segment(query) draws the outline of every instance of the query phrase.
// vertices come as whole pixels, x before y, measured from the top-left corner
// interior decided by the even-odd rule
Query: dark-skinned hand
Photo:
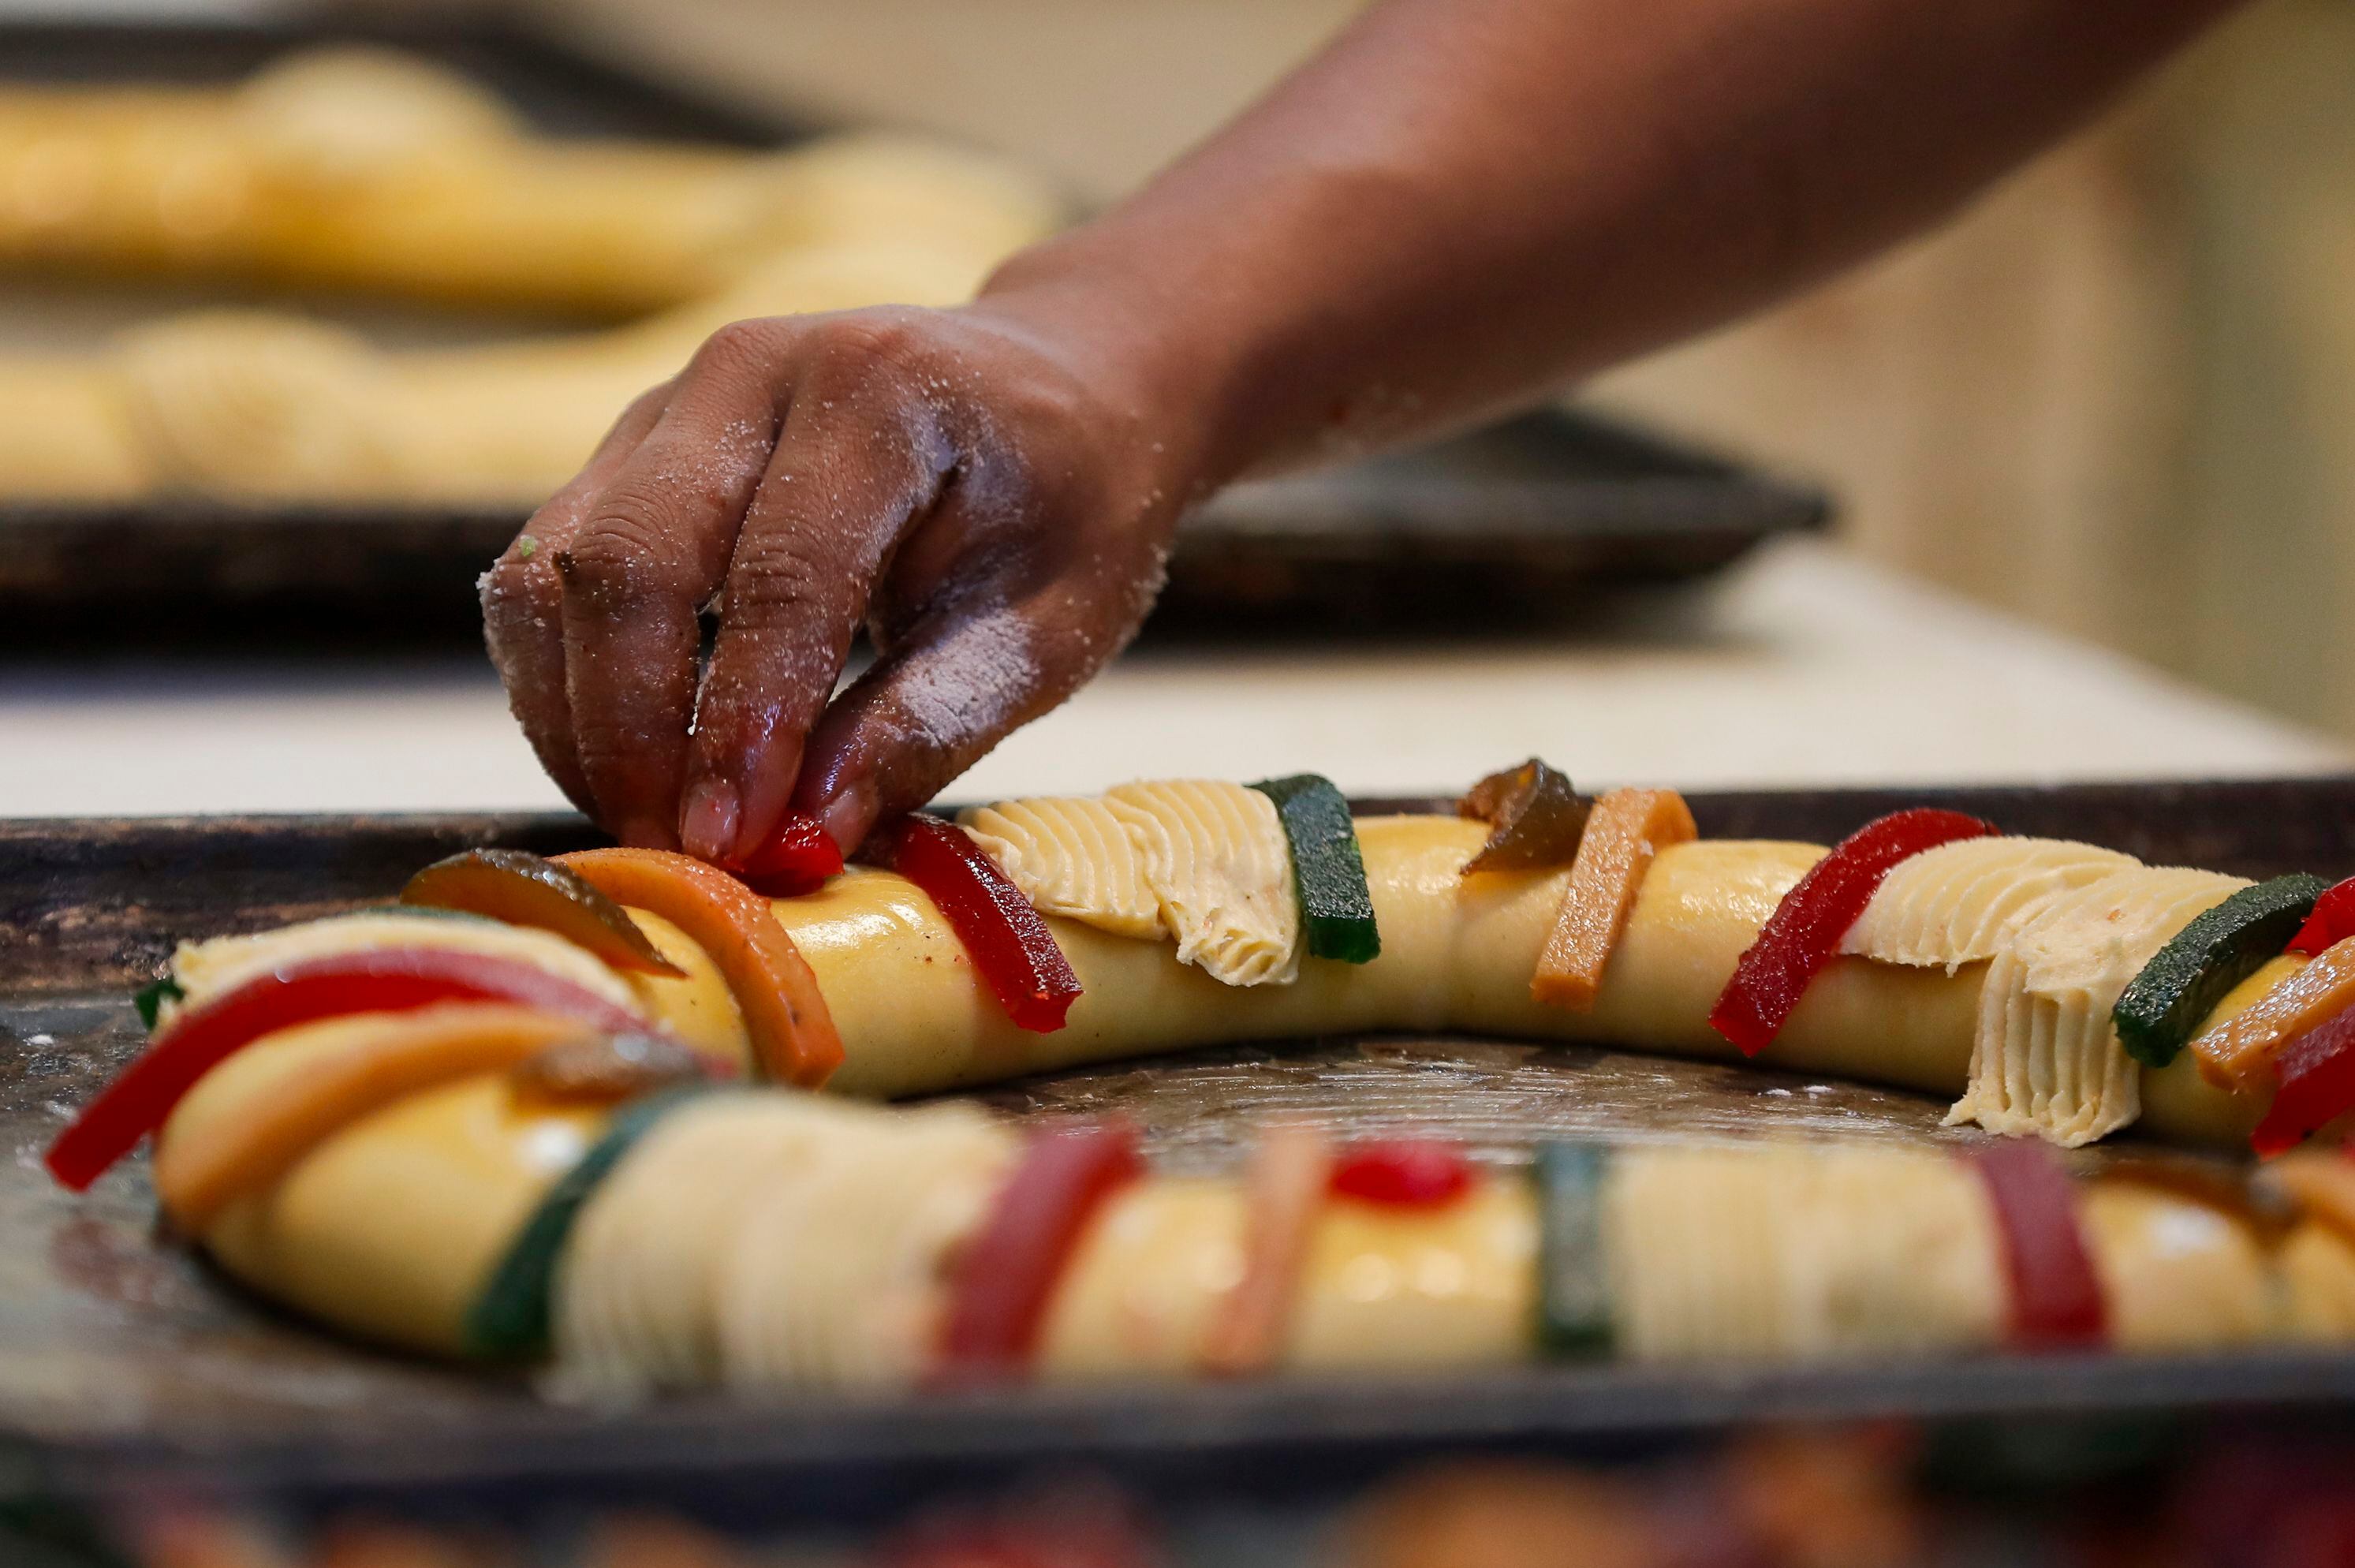
[[[741,322],[716,333],[678,377],[636,400],[579,476],[543,507],[481,582],[488,643],[517,716],[546,768],[574,802],[623,841],[730,862],[751,854],[790,810],[814,815],[847,850],[882,816],[920,805],[1010,731],[1059,703],[1128,642],[1152,603],[1178,503],[1134,389],[1113,384],[1004,311],[978,305],[943,311],[900,308]],[[863,625],[878,656],[846,689],[835,690]],[[705,611],[718,615],[707,667],[698,667]]]

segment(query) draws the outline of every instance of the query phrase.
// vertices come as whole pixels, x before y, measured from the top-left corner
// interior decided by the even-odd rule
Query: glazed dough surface
[[[2122,1350],[2159,1350],[2228,1345],[2261,1339],[2274,1326],[2277,1311],[2271,1272],[2248,1227],[2219,1211],[2157,1188],[2125,1182],[2096,1182],[2080,1189],[2080,1221],[2109,1306],[2111,1343]]]
[[[1111,1198],[1086,1232],[1051,1300],[1041,1342],[1040,1376],[1070,1380],[1158,1374],[1178,1377],[1194,1373],[1200,1347],[1221,1302],[1243,1277],[1245,1209],[1241,1187],[1232,1180],[1164,1179],[1135,1184]]]
[[[1706,1018],[1740,956],[1784,894],[1824,852],[1814,845],[1709,839],[1667,848],[1654,859],[1593,1011],[1577,1013],[1532,1002],[1528,982],[1559,907],[1568,872],[1458,875],[1487,833],[1484,825],[1446,816],[1361,817],[1357,825],[1384,947],[1364,966],[1305,959],[1294,985],[1237,990],[1176,962],[1167,944],[1135,942],[1052,916],[1049,923],[1085,988],[1060,1032],[1029,1034],[1006,1020],[930,901],[900,878],[857,867],[816,893],[775,906],[826,993],[848,1055],[829,1089],[867,1097],[900,1097],[1093,1061],[1209,1044],[1383,1029],[1625,1042],[1649,1051],[1741,1061]],[[1966,965],[1954,974],[1842,958],[1823,970],[1761,1063],[1953,1095],[1966,1080],[1983,965]],[[2251,1104],[2172,1070],[2144,1120],[2163,1135],[2220,1144],[2244,1135]]]
[[[2283,1245],[2277,1261],[2285,1288],[2285,1328],[2294,1338],[2311,1342],[2344,1342],[2355,1339],[2355,1243],[2328,1223],[2309,1220],[2300,1223]]]
[[[1533,1190],[1524,1179],[1483,1176],[1460,1200],[1430,1211],[1404,1211],[1346,1200],[1328,1202],[1311,1235],[1283,1364],[1295,1371],[1340,1371],[1512,1364],[1527,1359],[1535,1313],[1540,1222]]]
[[[229,1205],[204,1232],[204,1244],[225,1267],[282,1302],[372,1339],[445,1356],[465,1354],[465,1317],[525,1221],[551,1184],[583,1155],[603,1127],[601,1112],[518,1106],[501,1078],[482,1077],[410,1097],[354,1125],[319,1147],[272,1189]]]

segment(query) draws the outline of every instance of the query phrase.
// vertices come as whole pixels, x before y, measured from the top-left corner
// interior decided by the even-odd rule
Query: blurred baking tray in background
[[[1419,450],[1324,473],[1236,486],[1188,522],[1172,561],[1159,623],[1228,630],[1490,625],[1555,616],[1595,585],[1686,580],[1721,567],[1771,535],[1822,527],[1830,510],[1822,494],[1588,415],[1550,410]],[[472,635],[475,576],[521,525],[519,510],[232,504],[190,496],[103,504],[0,501],[0,624],[10,642],[60,635],[146,641],[366,630]],[[746,117],[510,24],[474,16],[375,21],[364,11],[281,21],[0,22],[0,78],[59,82],[236,80],[292,48],[366,42],[400,48],[476,76],[547,131],[779,146],[818,127]],[[200,303],[183,284],[94,291],[70,281],[0,277],[0,339],[94,334],[133,315]],[[411,338],[488,325],[462,315],[442,324],[413,307],[304,298],[301,306]]]

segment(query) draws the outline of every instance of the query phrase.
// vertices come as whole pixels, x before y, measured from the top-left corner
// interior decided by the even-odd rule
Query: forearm
[[[1743,311],[1928,219],[2063,129],[2232,0],[1388,0],[1252,112],[1113,213],[1009,261],[972,307],[939,313],[895,307],[738,323],[714,336],[678,377],[639,398],[582,473],[541,510],[483,585],[490,643],[526,729],[567,792],[625,840],[747,867],[806,815],[847,850],[882,817],[920,805],[1010,730],[1059,702],[1124,645],[1151,605],[1165,549],[1185,505],[1238,475],[1389,443],[1473,420],[1631,353]],[[846,655],[864,625],[881,656],[837,693]],[[725,604],[708,663],[698,659],[702,610]]]
[[[2233,0],[2150,0],[2137,5],[2009,0],[1926,6],[1913,0],[1673,0],[1636,7],[1604,0],[1389,0],[1249,113],[1114,212],[1009,263],[985,297],[1133,365],[1141,398],[1187,451],[1186,483],[1203,489],[1241,475],[1359,451],[1468,421],[1653,346],[1732,317],[1932,220],[2099,106],[2110,93],[2228,8]]]

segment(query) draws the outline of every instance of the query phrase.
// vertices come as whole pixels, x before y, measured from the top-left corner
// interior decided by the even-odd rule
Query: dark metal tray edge
[[[418,866],[466,847],[495,842],[553,852],[594,841],[585,819],[564,813],[0,819],[0,989],[28,996],[136,984],[151,976],[176,940],[260,926],[392,895]],[[2355,773],[2292,778],[1693,792],[1689,798],[1704,835],[1833,840],[1873,816],[1911,805],[1937,805],[1987,816],[2009,831],[2086,839],[2152,859],[2264,877],[2299,869],[2339,877],[2355,871]],[[1362,811],[1448,809],[1444,798],[1361,799]]]
[[[1234,1476],[1254,1454],[1307,1467],[1470,1445],[1609,1453],[1744,1422],[2114,1416],[2182,1412],[2343,1410],[2355,1404],[2355,1354],[2271,1350],[2190,1356],[2005,1356],[1946,1362],[1586,1368],[1547,1364],[1466,1375],[1017,1389],[870,1402],[823,1400],[800,1407],[701,1399],[601,1413],[540,1403],[473,1421],[465,1430],[290,1437],[219,1443],[109,1437],[41,1445],[44,1467],[75,1488],[165,1484],[176,1493],[419,1491],[443,1488],[573,1489],[608,1501],[614,1487],[667,1491],[756,1476],[765,1490],[798,1486],[816,1497],[852,1474],[865,1486],[921,1486],[944,1469],[967,1477],[1068,1467],[1160,1475],[1194,1464]]]

